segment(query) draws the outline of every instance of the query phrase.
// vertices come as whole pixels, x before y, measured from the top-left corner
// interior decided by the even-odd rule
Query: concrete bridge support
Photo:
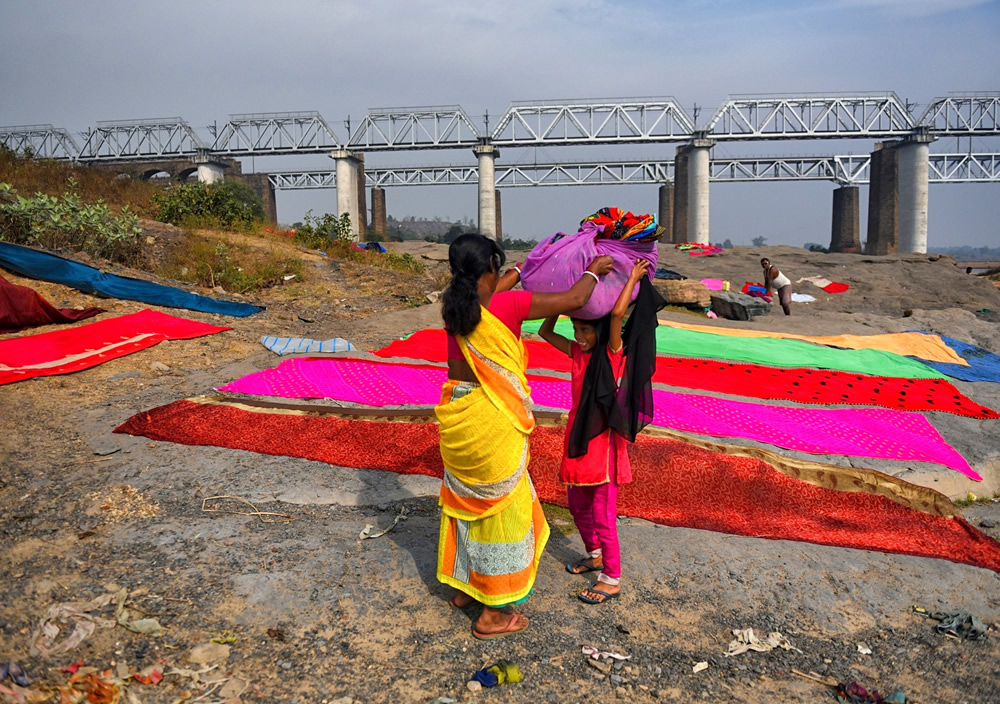
[[[929,153],[929,144],[934,138],[925,133],[916,135],[901,142],[894,148],[898,153],[898,203],[899,213],[898,236],[898,245],[900,253],[926,253],[927,249]]]
[[[495,192],[495,210],[496,214],[495,227],[496,240],[502,243],[503,236],[501,202],[501,195],[500,190],[496,189]]]
[[[207,184],[211,184],[224,179],[224,172],[226,165],[216,162],[206,162],[198,164],[197,168],[198,176],[198,181]]]
[[[478,221],[480,234],[495,240],[497,239],[496,190],[495,183],[495,159],[499,156],[499,152],[491,143],[484,143],[474,147],[473,151],[478,159]]]
[[[360,217],[359,210],[360,199],[357,192],[358,176],[358,160],[353,152],[341,149],[332,151],[330,155],[336,162],[336,183],[338,216],[349,215],[351,226],[351,234],[354,241],[358,241]]]
[[[710,165],[710,150],[714,143],[711,139],[695,138],[689,146],[688,167],[688,241],[705,244],[709,244],[709,187]]]
[[[673,191],[674,195],[674,203],[672,221],[672,243],[678,244],[688,241],[688,166],[689,162],[687,148],[682,146],[677,148],[675,158],[675,179]]]
[[[382,239],[383,241],[387,239],[387,214],[385,196],[385,190],[380,187],[372,187],[371,191],[372,211],[372,227],[374,234]]]
[[[364,153],[356,153],[355,156],[358,161],[357,168],[357,182],[358,204],[359,220],[358,225],[359,239],[364,240],[368,230],[368,213],[366,197],[366,187],[364,165]]]
[[[898,167],[898,152],[893,148],[894,142],[876,143],[871,156],[869,179],[869,198],[867,239],[864,254],[877,255],[895,254],[898,250],[898,212],[899,204],[897,183]]]
[[[672,234],[673,226],[674,194],[674,185],[671,181],[660,186],[658,190],[658,224],[664,228],[666,232],[665,238],[660,238],[667,242],[674,242]]]
[[[833,191],[833,207],[830,252],[860,253],[859,203],[859,188],[855,186],[842,186]]]

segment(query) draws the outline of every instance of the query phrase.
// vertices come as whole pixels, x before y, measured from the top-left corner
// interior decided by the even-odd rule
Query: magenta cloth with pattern
[[[720,437],[741,437],[784,448],[815,454],[833,454],[936,463],[956,470],[973,479],[982,480],[961,455],[948,444],[922,414],[877,408],[849,409],[823,409],[774,406],[654,389],[654,425],[699,434]],[[251,374],[218,389],[227,392],[295,398],[325,398],[373,406],[438,404],[447,373],[446,367],[401,364],[346,358],[299,358],[283,361],[278,367]],[[570,381],[536,374],[527,376],[535,405],[567,410],[572,402]]]

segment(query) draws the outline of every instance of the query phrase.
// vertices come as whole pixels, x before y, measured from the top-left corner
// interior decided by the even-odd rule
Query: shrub
[[[14,187],[6,183],[0,183],[0,239],[19,244],[40,245],[52,249],[66,247],[84,251],[94,256],[131,264],[141,251],[138,237],[141,233],[137,218],[127,206],[122,207],[117,217],[102,200],[89,204],[83,202],[78,193],[76,180],[70,177],[67,191],[57,198],[40,192],[29,199],[19,195]]]
[[[314,217],[311,209],[304,215],[304,222],[296,230],[296,241],[310,248],[325,251],[333,247],[334,243],[341,242],[351,243],[352,239],[350,215],[346,213],[339,217],[328,212],[319,217]]]
[[[195,183],[173,185],[154,195],[153,199],[157,219],[177,225],[192,227],[211,227],[234,228],[246,230],[254,227],[257,222],[263,220],[265,216],[262,202],[253,189],[245,184],[230,179],[212,184]]]

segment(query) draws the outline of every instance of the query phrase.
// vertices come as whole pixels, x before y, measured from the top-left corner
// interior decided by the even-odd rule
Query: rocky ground
[[[51,377],[0,387],[3,432],[0,436],[0,660],[20,662],[35,681],[27,692],[57,702],[71,662],[111,672],[105,680],[155,668],[167,674],[159,684],[130,683],[127,691],[141,701],[431,702],[444,696],[462,702],[702,701],[763,702],[833,701],[830,688],[817,680],[855,681],[886,694],[900,689],[914,702],[997,703],[1000,574],[950,562],[657,526],[635,519],[621,519],[625,576],[623,597],[596,609],[574,599],[584,582],[561,568],[581,547],[564,510],[549,509],[554,534],[543,558],[534,596],[524,608],[532,626],[517,636],[483,644],[469,635],[474,612],[452,610],[434,576],[437,517],[434,480],[328,466],[322,463],[209,447],[189,447],[110,433],[134,413],[196,394],[278,361],[256,342],[261,335],[341,336],[368,350],[439,320],[434,305],[414,305],[441,286],[446,269],[441,246],[413,243],[407,248],[429,266],[424,274],[404,274],[305,255],[310,280],[252,298],[269,309],[246,319],[167,311],[235,328],[218,336],[169,342],[73,375]],[[923,329],[960,338],[1000,352],[997,317],[1000,295],[989,282],[957,271],[946,258],[822,255],[784,247],[742,248],[711,258],[692,258],[664,248],[661,264],[695,278],[710,276],[741,282],[759,278],[759,256],[767,256],[793,279],[818,274],[853,286],[835,297],[797,286],[822,300],[747,323],[714,323],[821,335]],[[160,637],[134,633],[119,625],[99,625],[70,651],[46,658],[28,653],[32,634],[50,606],[117,593],[127,588],[129,613],[155,618],[167,630]],[[931,418],[978,470],[997,460],[997,423]],[[935,633],[934,622],[911,613],[915,604],[931,610],[966,609],[993,626],[986,641],[960,641]],[[750,627],[761,636],[779,630],[796,649],[723,657],[733,629]],[[474,671],[503,657],[520,665],[524,682],[474,694],[465,685]],[[57,306],[95,305],[95,299],[63,287],[7,276],[16,283],[29,283]],[[964,508],[966,518],[1000,538],[1000,504],[988,501]],[[613,668],[587,663],[581,644],[631,657]],[[975,400],[998,408],[1000,396],[988,383],[959,384]],[[387,528],[404,509],[407,517],[380,539],[358,540],[365,525]],[[98,303],[116,315],[141,310],[142,304],[105,300]],[[929,479],[933,469],[896,467],[891,470]],[[113,602],[94,612],[114,619]],[[700,321],[675,311],[677,320]]]

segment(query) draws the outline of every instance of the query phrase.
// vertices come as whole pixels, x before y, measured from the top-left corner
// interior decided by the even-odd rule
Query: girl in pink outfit
[[[538,332],[542,338],[571,357],[572,406],[569,413],[559,480],[568,486],[569,507],[588,554],[565,567],[572,575],[598,571],[597,584],[582,591],[578,597],[586,603],[599,604],[618,597],[620,590],[620,555],[616,524],[618,486],[633,481],[626,445],[652,417],[651,375],[655,360],[655,310],[662,307],[662,301],[649,283],[647,274],[648,262],[638,259],[611,313],[600,320],[572,319],[575,340],[571,341],[553,331],[558,316],[546,319]],[[632,348],[644,350],[637,356],[639,364],[628,358],[633,349],[624,349],[622,324],[636,285],[646,278],[625,334]]]

